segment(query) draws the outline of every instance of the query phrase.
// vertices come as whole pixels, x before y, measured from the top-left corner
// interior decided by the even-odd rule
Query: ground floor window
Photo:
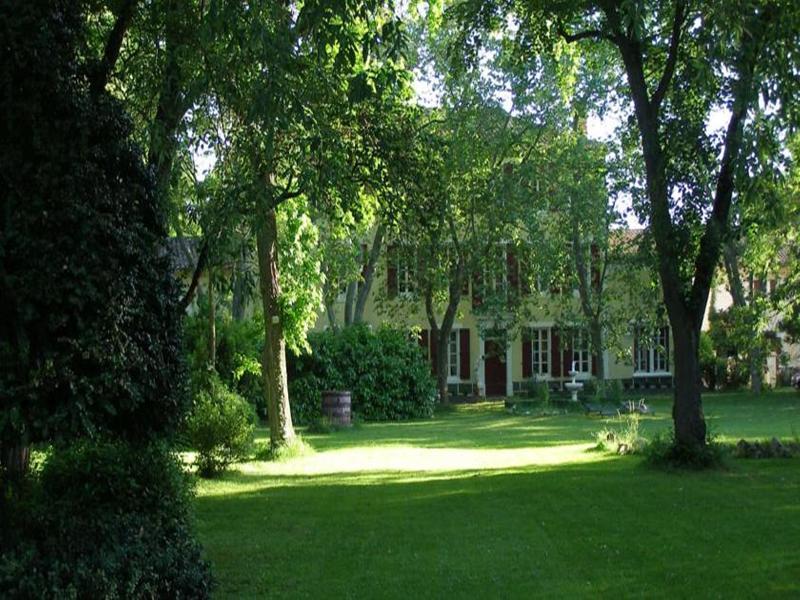
[[[550,328],[535,328],[530,330],[531,340],[532,374],[536,375],[550,375]]]
[[[460,347],[459,338],[460,330],[453,329],[449,335],[448,346],[448,374],[450,377],[457,378],[459,377],[460,358]]]
[[[634,370],[638,373],[664,373],[669,372],[669,328],[665,326],[650,333],[638,327],[634,336]]]
[[[578,373],[591,373],[591,353],[589,345],[589,337],[586,331],[578,330],[573,333],[572,340],[572,363],[571,367]]]

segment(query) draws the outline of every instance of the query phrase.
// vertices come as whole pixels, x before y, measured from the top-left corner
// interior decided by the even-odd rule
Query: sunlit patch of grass
[[[279,462],[252,461],[238,466],[219,480],[198,482],[198,527],[220,583],[218,597],[590,597],[601,596],[688,597],[710,594],[721,597],[800,596],[800,560],[796,551],[800,505],[800,464],[793,460],[737,461],[730,470],[707,473],[666,473],[640,467],[641,459],[589,451],[594,433],[616,421],[576,414],[534,419],[506,414],[501,403],[458,405],[428,421],[371,424],[322,436],[303,435],[316,453]],[[744,394],[706,396],[705,407],[714,431],[724,439],[786,437],[800,428],[800,396],[777,393],[755,400]],[[645,438],[670,429],[670,397],[647,399],[657,414],[641,418],[640,431]]]

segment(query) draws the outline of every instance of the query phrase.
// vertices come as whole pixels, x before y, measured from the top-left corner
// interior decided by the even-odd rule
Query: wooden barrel
[[[351,391],[342,391],[328,390],[322,392],[322,414],[329,419],[332,425],[341,426],[351,426]]]

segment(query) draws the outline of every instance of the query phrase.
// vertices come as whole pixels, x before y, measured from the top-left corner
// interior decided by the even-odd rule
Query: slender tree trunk
[[[216,366],[216,308],[215,304],[213,268],[208,268],[208,300],[209,304],[208,327],[208,350],[209,364],[212,368]]]
[[[240,250],[234,265],[233,275],[232,290],[231,314],[233,321],[241,322],[244,318],[246,299],[246,281],[245,274],[247,270],[247,263],[249,256],[248,248],[244,245]]]
[[[126,32],[130,25],[137,4],[137,0],[125,0],[120,4],[116,19],[105,45],[103,57],[90,80],[90,90],[94,97],[104,90],[116,65]]]
[[[437,321],[433,304],[433,291],[429,284],[425,290],[425,309],[431,332],[431,345],[437,349],[435,368],[439,397],[442,404],[449,404],[449,393],[447,384],[449,363],[448,362],[448,345],[458,307],[461,297],[462,284],[465,271],[464,262],[460,261],[456,269],[455,278],[451,280],[449,287],[449,299],[440,326]]]
[[[590,323],[590,331],[591,343],[594,350],[594,359],[596,362],[596,380],[602,385],[605,381],[606,377],[604,356],[603,347],[603,338],[602,325],[598,319],[593,319]]]
[[[362,323],[367,300],[369,296],[374,278],[375,268],[379,259],[385,230],[385,225],[381,222],[376,229],[367,263],[364,270],[364,282],[359,286],[353,316],[353,323]]]
[[[357,282],[352,282],[348,283],[346,290],[344,309],[344,324],[346,328],[354,323],[353,316],[357,286]]]
[[[326,300],[325,304],[326,314],[328,321],[330,330],[336,331],[338,326],[334,306],[332,302]]]
[[[196,265],[195,266],[190,284],[186,292],[180,301],[178,306],[181,313],[185,313],[191,303],[198,288],[199,282],[206,265],[208,254],[208,241],[204,239],[200,249]]]
[[[257,250],[261,291],[264,317],[265,343],[262,359],[262,369],[270,430],[270,438],[273,448],[287,445],[294,440],[295,436],[289,403],[285,343],[279,310],[278,299],[280,295],[278,272],[277,224],[275,210],[271,208],[257,227]]]
[[[723,246],[723,261],[728,279],[729,287],[734,306],[744,309],[748,309],[748,303],[741,277],[741,273],[738,258],[739,253],[736,242],[728,241]],[[751,343],[748,349],[748,356],[751,390],[755,395],[760,395],[762,391],[763,377],[763,357],[758,345],[760,333],[754,325],[750,338]]]
[[[5,474],[9,481],[19,481],[28,473],[30,462],[30,447],[26,445],[15,445],[13,446],[4,446],[0,452],[0,466]]]

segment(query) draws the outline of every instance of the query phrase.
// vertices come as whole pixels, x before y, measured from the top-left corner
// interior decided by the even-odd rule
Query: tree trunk
[[[354,323],[353,319],[355,298],[357,286],[357,282],[350,282],[347,286],[346,291],[344,309],[344,324],[346,328]]]
[[[379,259],[385,230],[384,224],[381,222],[377,227],[367,263],[364,270],[364,281],[359,287],[355,306],[352,318],[354,323],[362,323],[364,312],[374,278],[375,268]]]
[[[249,261],[249,246],[243,247],[242,248],[234,267],[231,313],[233,320],[239,322],[243,320],[245,315],[245,308],[247,301],[247,287],[245,274],[247,270],[247,264]]]
[[[448,376],[449,374],[448,349],[449,335],[452,328],[446,334],[441,328],[437,332],[435,343],[437,344],[436,368],[437,380],[437,387],[441,404],[449,404]]]
[[[209,304],[208,327],[208,362],[211,367],[215,367],[216,361],[216,318],[214,290],[213,268],[208,268],[208,300]]]
[[[593,319],[590,323],[590,332],[591,342],[594,354],[594,359],[596,362],[596,372],[595,376],[599,384],[602,385],[606,379],[603,345],[602,326],[598,319]]]
[[[332,331],[336,331],[337,327],[337,323],[334,305],[331,301],[326,301],[325,304],[326,313],[329,325],[329,327]]]
[[[0,453],[0,465],[2,469],[9,481],[18,481],[24,477],[28,472],[30,463],[30,447],[23,445],[17,445],[9,447],[3,447]]]
[[[730,291],[734,306],[745,309],[749,307],[741,276],[739,261],[739,254],[736,242],[728,241],[723,246],[723,262],[728,280]],[[756,395],[760,395],[762,391],[762,382],[763,378],[762,371],[763,358],[758,344],[759,338],[759,333],[754,326],[750,336],[751,345],[748,349],[748,356],[751,390]],[[755,305],[751,304],[751,311]]]
[[[673,417],[676,441],[679,445],[690,448],[704,447],[706,439],[706,426],[703,413],[701,394],[701,377],[699,357],[699,344],[700,328],[693,325],[687,320],[671,319],[674,347],[674,376],[675,387],[674,392]]]
[[[262,359],[262,370],[270,430],[270,440],[273,448],[284,446],[293,441],[295,437],[289,402],[287,373],[284,336],[280,319],[278,300],[280,293],[278,273],[277,224],[275,210],[271,208],[257,226],[257,249],[260,283],[264,316],[265,344]]]

